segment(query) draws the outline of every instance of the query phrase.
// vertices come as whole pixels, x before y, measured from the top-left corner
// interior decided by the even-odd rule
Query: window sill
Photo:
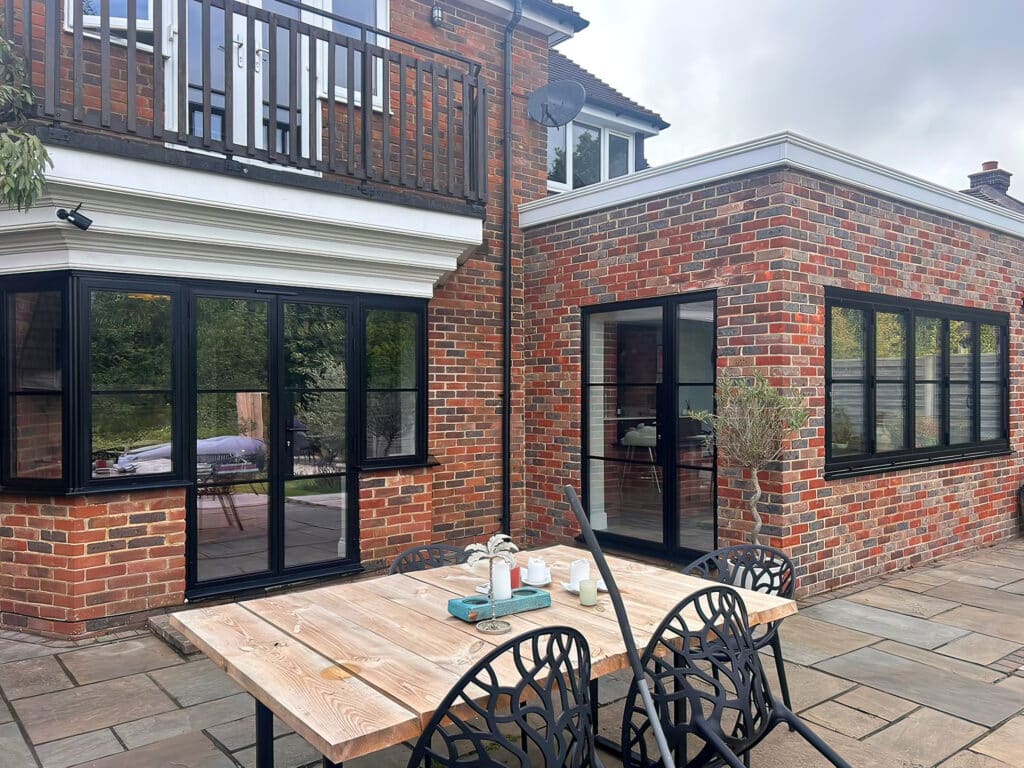
[[[826,469],[823,475],[825,480],[838,480],[888,472],[925,468],[980,459],[994,458],[1011,456],[1015,453],[1011,449],[1001,447],[997,449],[983,450],[931,457],[907,458],[881,463],[875,463],[838,469]]]
[[[440,466],[441,462],[433,455],[429,455],[424,459],[411,459],[407,461],[400,461],[398,460],[384,464],[379,464],[363,465],[358,468],[359,473],[363,475],[372,473],[406,469],[429,468]]]

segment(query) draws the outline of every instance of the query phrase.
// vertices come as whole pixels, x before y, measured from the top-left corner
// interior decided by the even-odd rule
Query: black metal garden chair
[[[487,654],[466,673],[442,701],[413,749],[408,767],[487,766],[602,768],[595,751],[591,718],[590,683],[590,652],[586,639],[575,629],[558,626],[539,628],[510,639]]]
[[[791,599],[795,593],[795,571],[792,561],[779,550],[764,545],[735,545],[716,550],[703,556],[684,568],[686,573],[722,583]],[[774,657],[782,698],[787,707],[792,708],[779,636],[780,620],[766,623],[752,629],[755,645],[758,650],[771,646]]]
[[[463,548],[447,544],[431,544],[412,547],[398,555],[390,567],[389,574],[403,573],[428,569],[467,562],[468,554]]]
[[[752,749],[780,724],[788,725],[836,767],[851,767],[797,716],[772,694],[746,619],[747,612],[741,597],[731,586],[713,585],[682,600],[659,625],[640,658],[644,673],[642,685],[650,690],[667,745],[674,752],[675,764],[683,768],[726,765],[741,768]],[[663,763],[661,749],[652,742],[650,710],[642,701],[641,688],[634,679],[625,702],[622,731],[623,768],[645,768]],[[688,747],[695,755],[688,758]]]

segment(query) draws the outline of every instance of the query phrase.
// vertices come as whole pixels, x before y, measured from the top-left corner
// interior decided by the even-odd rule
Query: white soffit
[[[0,274],[41,270],[75,269],[248,282],[429,297],[433,291],[483,239],[482,219],[217,174],[56,147],[49,149],[54,163],[43,198],[30,212],[0,211]],[[86,232],[56,218],[56,208],[71,208],[79,203],[94,225]]]
[[[542,14],[536,8],[524,7],[520,24],[525,27],[546,34],[550,45],[555,45],[572,37],[575,33],[574,27],[569,23],[557,20],[554,15]],[[514,5],[511,0],[462,0],[463,4],[472,8],[489,12],[501,18],[511,20]]]
[[[523,204],[520,208],[520,225],[525,229],[673,192],[721,181],[754,172],[780,167],[805,171],[834,181],[991,229],[1024,237],[1024,216],[1003,208],[844,152],[789,132],[781,133],[726,148],[566,193]]]

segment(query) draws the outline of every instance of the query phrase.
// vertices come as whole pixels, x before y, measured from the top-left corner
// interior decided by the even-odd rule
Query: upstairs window
[[[66,11],[69,27],[73,24],[77,12],[76,5],[81,6],[83,28],[98,29],[103,26],[104,5],[108,7],[109,30],[126,30],[129,26],[130,7],[135,6],[135,28],[140,31],[153,31],[152,3],[156,0],[67,0]]]
[[[628,174],[633,171],[633,140],[631,136],[583,121],[573,121],[566,125],[548,129],[547,159],[548,163],[548,187],[554,191],[566,191],[580,188]]]
[[[832,291],[826,292],[827,375],[826,472],[832,476],[942,461],[1008,450],[1008,317],[1004,314],[895,299],[871,294]]]

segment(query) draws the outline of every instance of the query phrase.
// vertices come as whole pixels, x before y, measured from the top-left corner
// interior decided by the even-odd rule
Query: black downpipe
[[[511,398],[512,378],[511,374],[512,356],[512,235],[511,229],[512,209],[512,174],[511,170],[512,150],[512,47],[513,35],[522,18],[522,0],[515,0],[513,13],[504,33],[503,136],[503,216],[502,223],[503,251],[503,354],[502,433],[502,533],[511,534]]]

